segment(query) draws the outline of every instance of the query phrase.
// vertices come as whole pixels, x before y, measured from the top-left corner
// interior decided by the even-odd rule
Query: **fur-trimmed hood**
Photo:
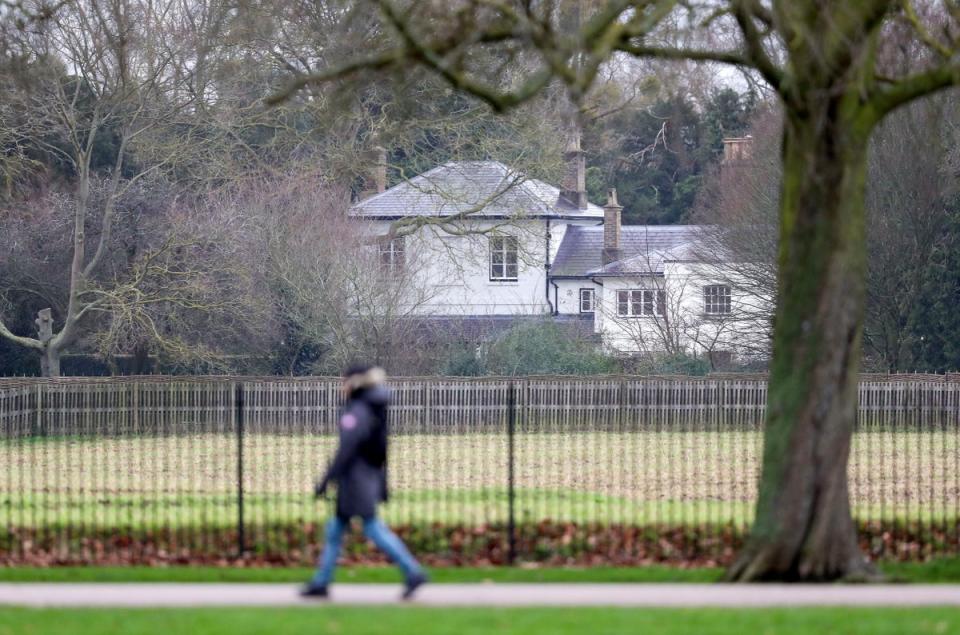
[[[350,375],[344,378],[344,382],[352,399],[359,399],[376,408],[386,406],[390,400],[390,392],[385,384],[387,376],[384,370],[379,367],[373,367],[366,371]]]
[[[383,385],[387,379],[386,372],[382,368],[374,366],[367,370],[366,372],[353,374],[344,378],[344,382],[351,392],[360,389],[367,389]]]

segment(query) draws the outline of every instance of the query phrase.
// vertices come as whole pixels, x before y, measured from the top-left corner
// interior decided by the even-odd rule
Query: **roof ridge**
[[[470,185],[463,192],[472,192],[487,198],[487,203],[495,206],[498,199],[514,202],[509,205],[521,205],[528,213],[538,216],[574,216],[598,221],[602,208],[590,202],[585,210],[567,209],[559,199],[560,188],[497,159],[448,160],[447,161],[411,178],[402,181],[383,191],[351,205],[351,211],[361,216],[376,216],[381,210],[390,208],[395,203],[420,193],[432,196],[445,189],[448,183],[458,191],[462,182]]]

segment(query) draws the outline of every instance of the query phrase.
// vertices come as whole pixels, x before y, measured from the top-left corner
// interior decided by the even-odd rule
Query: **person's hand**
[[[328,485],[327,481],[323,481],[316,483],[314,492],[316,499],[325,499],[327,495]]]

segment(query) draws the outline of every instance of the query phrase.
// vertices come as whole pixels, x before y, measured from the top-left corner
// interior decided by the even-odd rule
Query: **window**
[[[634,289],[632,290],[618,290],[617,295],[617,316],[623,317],[666,316],[666,303],[665,292],[661,290]]]
[[[725,285],[710,285],[704,287],[704,312],[708,315],[726,315],[732,313],[731,300],[731,290],[729,286]]]
[[[401,236],[392,239],[392,240],[384,238],[379,243],[379,259],[381,267],[390,274],[398,274],[402,272],[405,264],[405,237]]]
[[[590,288],[581,288],[579,291],[580,313],[590,313],[594,312],[594,289]]]
[[[518,257],[517,238],[510,236],[490,237],[490,281],[516,281],[518,277]]]

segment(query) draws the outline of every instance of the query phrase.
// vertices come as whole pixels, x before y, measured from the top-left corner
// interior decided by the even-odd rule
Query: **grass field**
[[[596,608],[504,609],[433,609],[413,607],[347,607],[325,606],[288,609],[246,608],[217,609],[111,610],[87,609],[0,609],[0,635],[73,635],[80,633],[87,635],[165,635],[172,632],[211,635],[244,635],[256,633],[317,633],[335,635],[407,634],[428,635],[437,634],[478,635],[501,634],[518,635],[549,634],[566,635],[623,635],[634,633],[721,635],[742,635],[746,633],[785,635],[817,633],[824,635],[960,634],[960,608],[894,609],[890,608],[719,609],[627,609]]]
[[[300,567],[278,568],[192,567],[31,567],[0,567],[0,581],[9,582],[257,582],[300,583],[312,574],[312,568]],[[496,582],[529,583],[584,582],[590,583],[669,582],[699,583],[719,581],[724,570],[714,567],[684,568],[649,565],[641,567],[455,567],[431,568],[430,573],[433,583],[473,583]],[[960,558],[945,558],[923,563],[883,563],[881,571],[892,580],[919,583],[960,583]],[[394,567],[379,566],[375,567],[345,567],[338,570],[337,581],[355,583],[387,583],[400,581],[399,573]]]
[[[762,438],[754,431],[690,432],[643,431],[630,433],[550,433],[517,435],[515,475],[519,520],[689,524],[749,522],[755,495]],[[0,443],[0,528],[77,526],[111,528],[231,526],[236,518],[237,439],[230,435],[197,435],[193,436],[35,439]],[[507,437],[501,434],[404,435],[393,439],[390,476],[393,500],[384,513],[391,523],[452,523],[476,525],[506,521]],[[852,504],[859,519],[938,520],[960,518],[960,448],[954,432],[864,432],[855,436],[850,468]],[[327,510],[309,495],[311,484],[334,450],[332,438],[253,434],[244,444],[244,485],[247,517],[252,523],[298,522],[322,518]]]

